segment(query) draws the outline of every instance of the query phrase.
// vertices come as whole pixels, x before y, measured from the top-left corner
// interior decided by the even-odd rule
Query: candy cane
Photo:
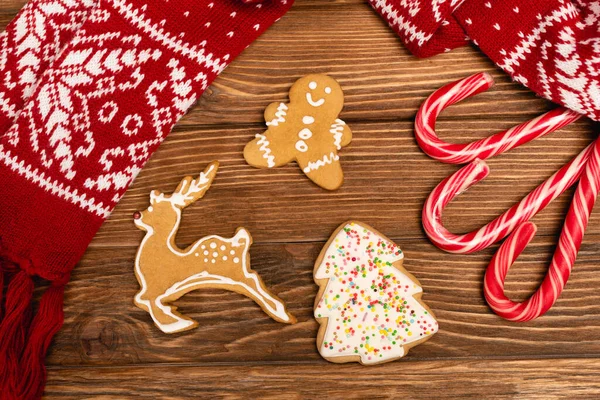
[[[467,144],[453,144],[442,141],[437,135],[435,129],[437,119],[443,110],[456,103],[485,91],[495,84],[492,77],[486,73],[480,73],[459,81],[449,84],[433,93],[422,105],[417,115],[415,123],[415,136],[420,147],[429,156],[445,163],[462,164],[479,159],[483,160],[510,150],[532,140],[550,133],[576,121],[581,115],[570,110],[558,108],[530,121],[483,139]]]
[[[564,288],[576,259],[591,213],[597,198],[600,185],[600,138],[595,143],[566,218],[559,242],[546,277],[537,291],[527,301],[520,303],[516,303],[507,298],[504,293],[504,284],[506,276],[510,268],[517,258],[534,237],[536,230],[536,226],[529,222],[518,227],[500,247],[486,271],[484,289],[485,296],[490,306],[497,314],[506,319],[513,321],[523,322],[532,320],[546,313],[554,304]]]
[[[473,253],[486,248],[507,236],[518,226],[529,220],[570,187],[578,180],[584,169],[592,151],[592,145],[590,145],[574,159],[526,196],[521,202],[515,205],[491,222],[479,229],[463,235],[457,235],[448,231],[442,224],[442,214],[445,207],[458,195],[485,178],[489,173],[489,168],[484,161],[478,160],[467,165],[440,183],[430,195],[425,204],[422,217],[424,229],[432,242],[441,249],[453,253]]]

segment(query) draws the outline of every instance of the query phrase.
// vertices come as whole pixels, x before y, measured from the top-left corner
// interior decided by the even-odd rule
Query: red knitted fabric
[[[533,2],[514,0],[471,0],[444,2],[436,0],[411,1],[403,0],[368,0],[371,4],[391,25],[414,54],[420,57],[426,57],[465,44],[467,36],[500,67],[517,81],[527,86],[539,95],[596,120],[600,119],[600,7],[597,2],[585,0],[540,0]]]
[[[0,325],[0,398],[5,399],[27,399],[41,396],[45,374],[41,361],[52,337],[62,323],[62,289],[68,280],[70,272],[83,254],[92,238],[150,156],[181,117],[216,77],[231,61],[291,7],[293,0],[267,0],[255,5],[236,0],[178,0],[160,1],[134,0],[102,0],[67,46],[41,76],[30,99],[0,142],[0,237],[3,259],[0,275],[11,277],[6,297],[5,313]],[[30,275],[38,275],[52,282],[52,288],[45,294],[29,329],[29,303],[33,286]],[[9,43],[8,54],[17,59],[19,54]],[[49,4],[60,4],[59,0],[47,0]]]
[[[0,136],[5,132],[15,120],[25,101],[29,98],[40,76],[72,37],[87,17],[92,7],[96,6],[99,0],[30,0],[0,36]]]
[[[396,32],[410,51],[418,57],[428,57],[468,44],[468,39],[460,26],[451,15],[461,3],[456,0],[449,1],[429,0],[369,0],[370,4],[374,7]]]

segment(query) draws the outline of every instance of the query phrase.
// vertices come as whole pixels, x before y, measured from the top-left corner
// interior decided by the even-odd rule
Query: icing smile
[[[307,93],[306,96],[307,101],[310,105],[314,107],[318,107],[322,106],[325,102],[325,99],[323,98],[317,101],[314,101],[312,97],[311,93]]]

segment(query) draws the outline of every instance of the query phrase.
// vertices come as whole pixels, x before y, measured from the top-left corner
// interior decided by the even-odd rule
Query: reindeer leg
[[[149,313],[158,328],[165,333],[175,333],[185,331],[196,327],[198,323],[176,312],[176,308],[167,304],[171,302],[164,298],[165,295],[150,295],[141,290],[135,297],[134,303],[138,307]],[[182,297],[183,293],[176,298]]]
[[[188,317],[186,317],[176,311],[176,307],[170,305],[166,303],[162,296],[160,296],[151,303],[151,309],[150,313],[156,325],[165,333],[176,333],[181,332],[195,328],[199,324]]]
[[[223,276],[204,273],[199,274],[187,280],[186,282],[172,288],[164,295],[160,299],[165,303],[171,302],[192,291],[204,288],[212,288],[223,289],[236,292],[246,296],[254,301],[269,315],[278,322],[294,324],[296,321],[295,317],[288,313],[282,301],[267,290],[258,275],[253,272],[248,272],[247,276],[238,281]],[[184,319],[180,314],[173,313]]]
[[[246,277],[240,284],[236,291],[252,299],[270,316],[277,321],[282,323],[293,324],[296,322],[296,318],[292,314],[288,313],[284,304],[281,300],[267,289],[259,276],[255,272],[251,271],[246,273]]]

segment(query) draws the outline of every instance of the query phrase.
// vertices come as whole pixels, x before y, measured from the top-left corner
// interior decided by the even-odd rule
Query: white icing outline
[[[346,124],[343,120],[339,119],[336,119],[334,124],[332,124],[330,131],[330,132],[334,137],[334,145],[336,146],[337,150],[341,150],[342,147],[341,144],[343,137],[344,131]]]
[[[332,152],[328,155],[324,155],[323,158],[314,162],[309,162],[307,166],[308,167],[305,167],[303,171],[307,174],[311,172],[311,171],[315,171],[327,165],[332,164],[340,159],[338,155],[337,155],[333,152]]]
[[[282,123],[286,122],[287,111],[288,109],[287,105],[285,103],[281,103],[278,107],[277,111],[275,114],[275,118],[270,121],[266,122],[267,127],[268,126],[279,126],[280,123]]]
[[[270,147],[270,143],[265,135],[261,134],[257,134],[254,138],[259,139],[256,144],[259,146],[259,150],[263,153],[263,158],[267,160],[268,168],[272,168],[275,167],[275,158],[272,154]]]

